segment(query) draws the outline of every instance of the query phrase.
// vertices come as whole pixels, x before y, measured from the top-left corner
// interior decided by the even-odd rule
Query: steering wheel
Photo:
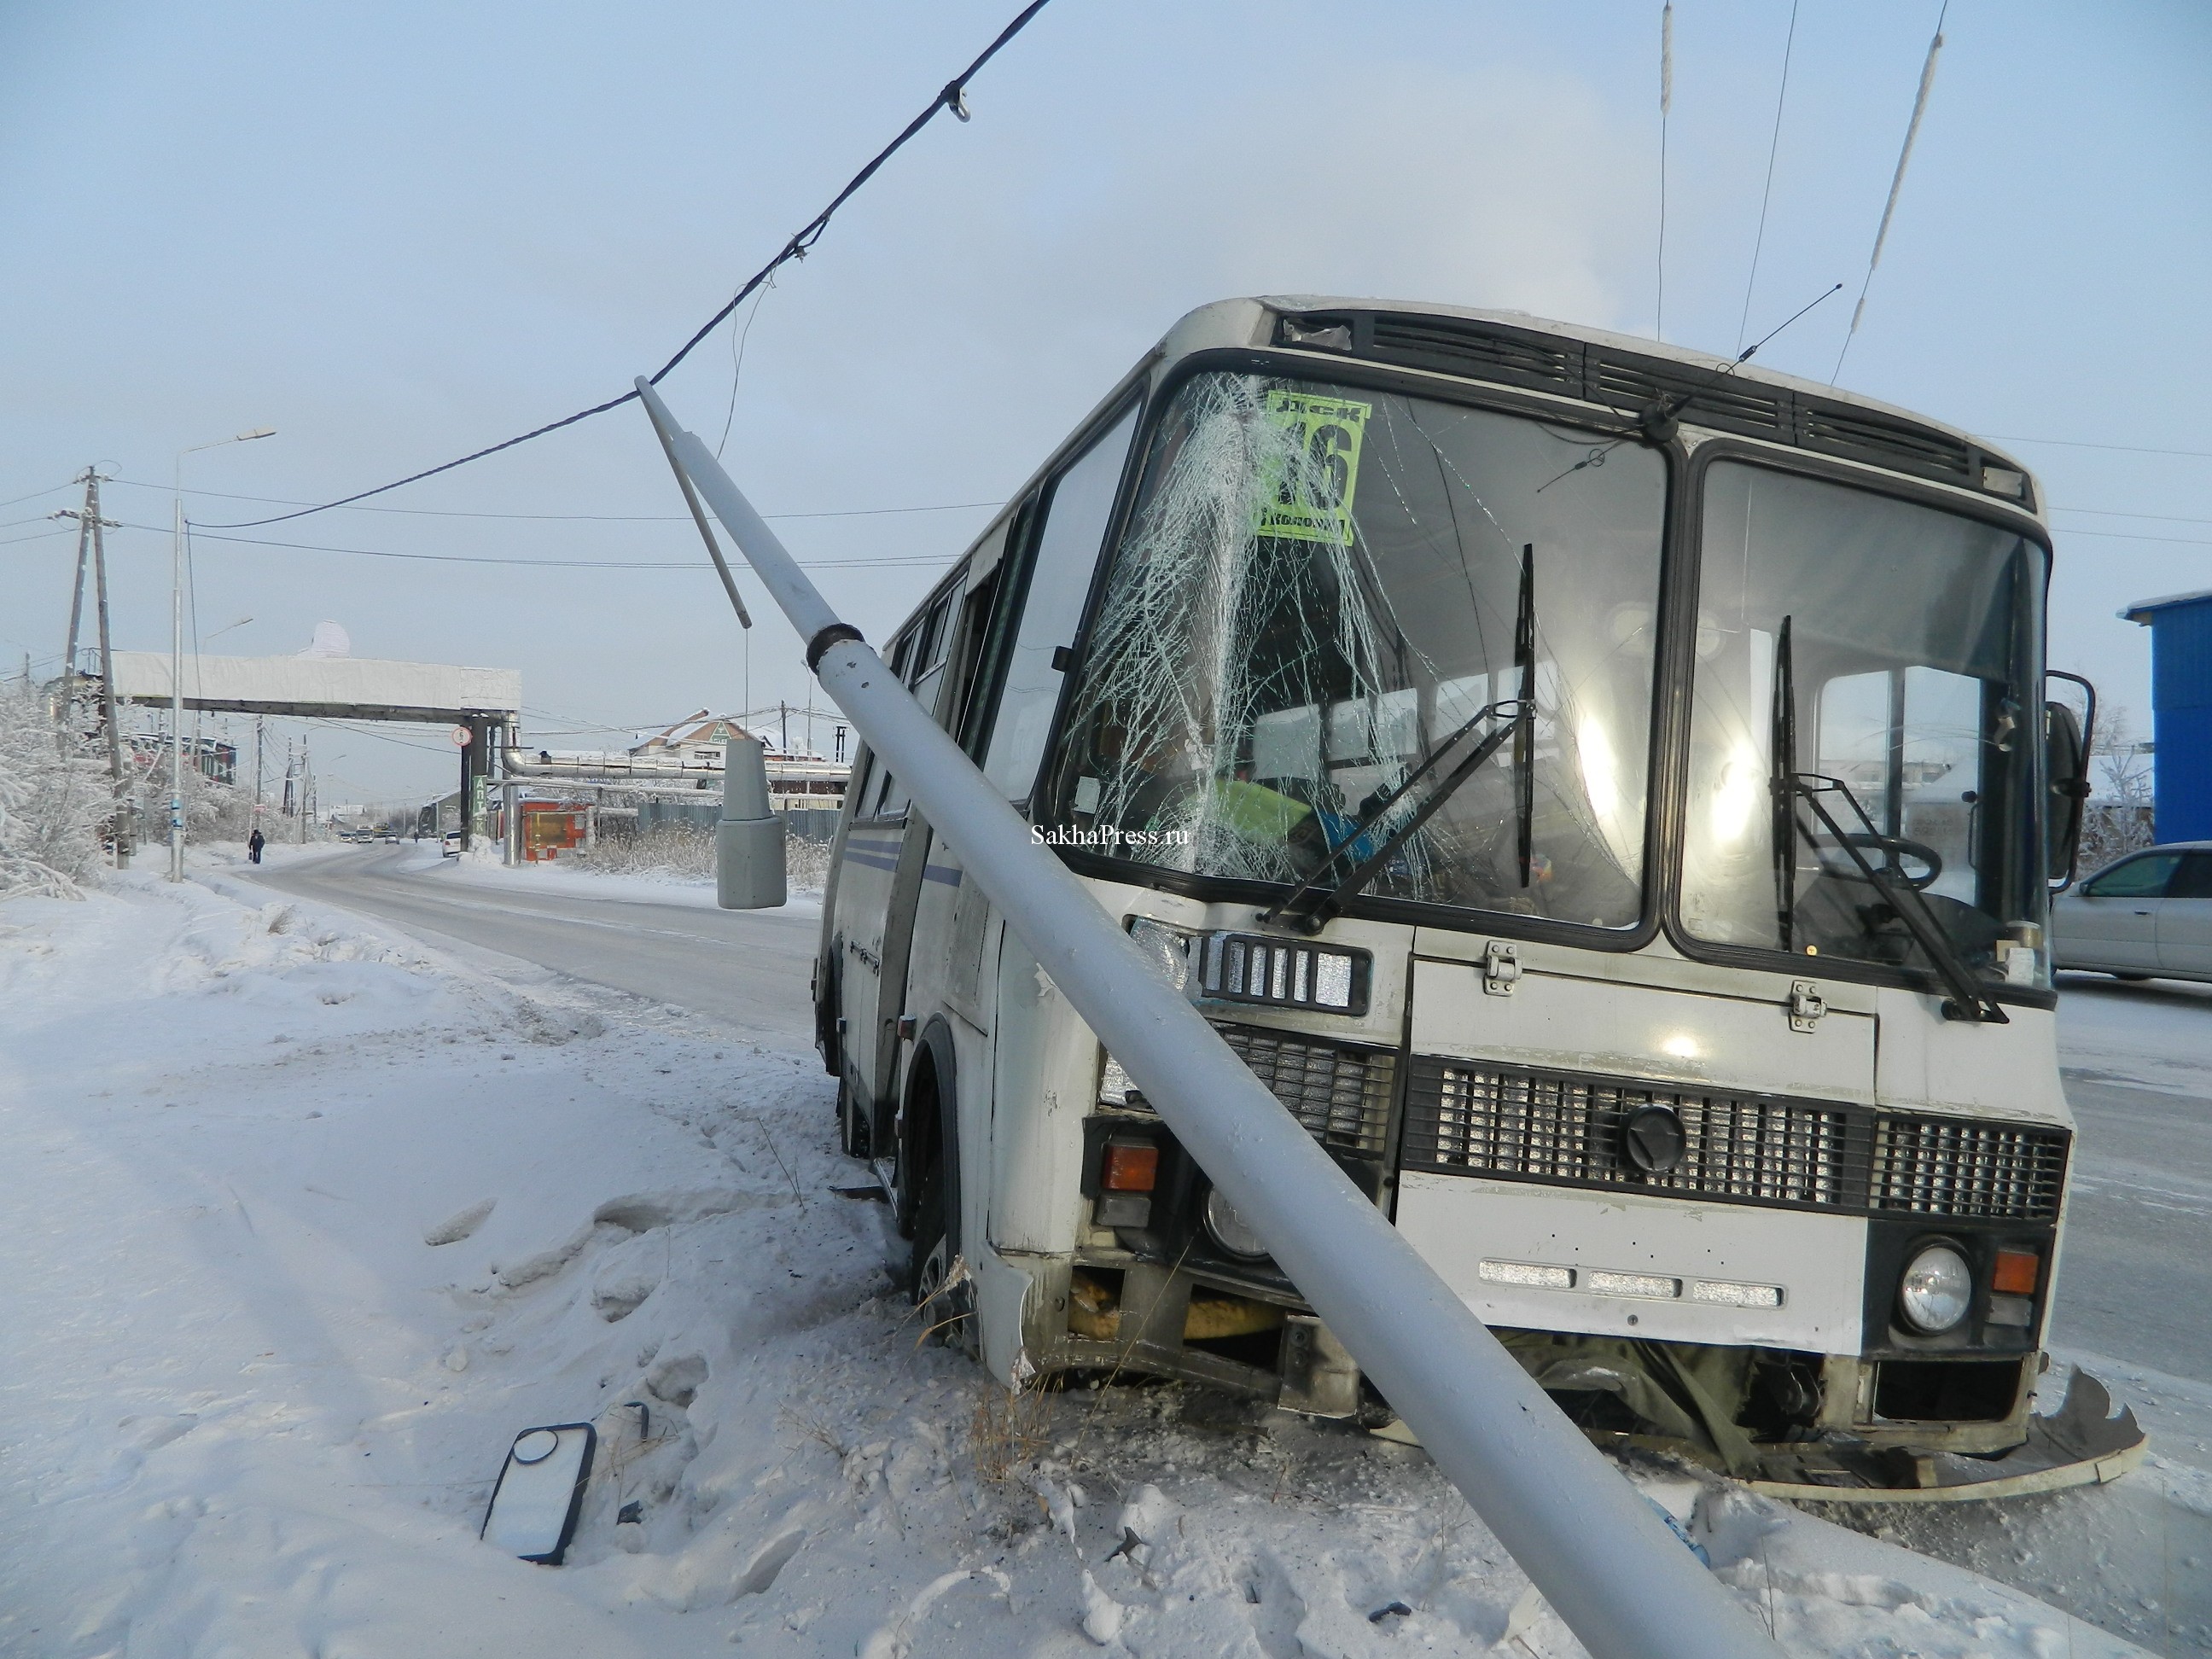
[[[1941,854],[1924,843],[1905,838],[1856,830],[1842,836],[1841,843],[1881,855],[1869,861],[1887,868],[1887,872],[1916,891],[1926,890],[1940,878],[1944,866]],[[1824,874],[1839,879],[1865,883],[1869,878],[1849,855],[1832,855],[1829,848],[1821,848],[1819,860]],[[1908,860],[1925,866],[1924,873],[1916,875],[1901,868],[1899,860]]]

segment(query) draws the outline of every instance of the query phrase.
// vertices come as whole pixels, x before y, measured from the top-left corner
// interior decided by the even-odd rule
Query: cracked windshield
[[[2036,659],[2045,555],[2033,543],[1991,525],[1854,489],[1726,462],[1707,473],[1682,906],[1689,933],[1704,939],[1908,967],[1933,967],[1903,912],[1917,905],[1968,968],[2024,981],[2041,978],[2044,896],[2032,799],[2043,704],[2021,668]]]
[[[1377,897],[1626,929],[1640,914],[1656,605],[1668,481],[1658,453],[1516,416],[1365,389],[1214,373],[1184,384],[1153,441],[1140,501],[1111,565],[1049,793],[1062,842],[1188,874],[1284,885],[1317,877],[1324,886],[1379,857],[1364,890]],[[1534,721],[1516,733],[1525,684]]]

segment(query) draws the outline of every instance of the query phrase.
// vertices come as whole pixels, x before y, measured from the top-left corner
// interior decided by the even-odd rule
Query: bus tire
[[[930,1161],[920,1178],[908,1271],[908,1291],[916,1306],[927,1305],[942,1290],[951,1268],[951,1243],[946,1209],[942,1154],[933,1151]],[[943,1317],[934,1307],[931,1315]]]

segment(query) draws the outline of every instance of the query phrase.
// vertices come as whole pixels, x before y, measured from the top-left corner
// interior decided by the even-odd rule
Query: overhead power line
[[[1996,442],[2034,444],[2174,457],[2212,459],[2212,451],[2167,448],[2104,442],[1998,434],[1981,434]]]
[[[1672,0],[1665,0],[1661,20],[1660,82],[1660,137],[1658,179],[1658,224],[1656,280],[1655,338],[1664,339],[1664,280],[1667,210],[1668,141],[1673,86],[1673,33],[1674,15]]]
[[[72,487],[74,481],[70,481],[4,501],[0,501],[0,509],[43,496],[55,494]]]
[[[1871,284],[1899,200],[1915,142],[1929,101],[1938,59],[1944,40],[1942,31],[1949,0],[1944,0],[1927,53],[1912,111],[1857,301],[1829,384],[1834,385],[1864,313]]]
[[[193,539],[283,550],[407,561],[545,568],[576,568],[629,570],[698,570],[703,568],[696,561],[636,561],[532,558],[495,556],[426,553],[302,544],[279,539],[222,535],[195,524],[190,527]],[[801,561],[805,567],[826,568],[945,566],[952,563],[956,556],[947,555]],[[171,533],[167,527],[125,522],[118,527],[165,535]]]
[[[505,513],[478,510],[412,508],[391,506],[356,506],[346,510],[403,515],[556,522],[689,523],[688,514]],[[767,514],[761,516],[769,521],[920,514],[1000,507],[1003,501],[981,501]],[[311,506],[299,501],[187,488],[182,494],[290,506]],[[158,490],[166,496],[176,493],[172,487],[126,479],[112,479],[126,486]]]
[[[2117,517],[2160,522],[2197,524],[2212,524],[2212,518],[2192,516],[2152,514],[2117,509],[2100,509],[2053,504],[2050,511],[2104,517]]]
[[[751,276],[647,380],[657,386],[703,340],[785,264],[803,258],[822,237],[836,211],[942,110],[950,109],[963,123],[969,118],[964,94],[967,83],[1042,10],[1048,0],[1030,0],[978,57],[937,93],[929,104],[763,266]],[[632,402],[639,396],[634,386],[615,397],[459,458],[353,495],[269,518],[215,526],[218,530],[256,527],[343,507],[458,468]]]
[[[1787,30],[1760,210],[1736,343],[1740,350],[1748,332],[1748,318],[1753,301],[1768,216],[1794,45],[1794,36],[1798,17],[1798,0],[1793,0]]]

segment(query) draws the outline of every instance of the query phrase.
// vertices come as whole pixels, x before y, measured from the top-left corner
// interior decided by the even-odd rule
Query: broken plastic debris
[[[526,1428],[514,1440],[492,1496],[479,1536],[526,1561],[559,1565],[573,1537],[596,1445],[596,1433],[589,1424],[575,1423]]]

